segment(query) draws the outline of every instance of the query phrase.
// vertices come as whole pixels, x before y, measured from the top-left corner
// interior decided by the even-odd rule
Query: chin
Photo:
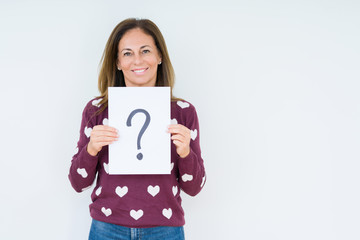
[[[157,82],[145,81],[125,81],[125,85],[127,86],[140,87],[154,87],[156,83]]]

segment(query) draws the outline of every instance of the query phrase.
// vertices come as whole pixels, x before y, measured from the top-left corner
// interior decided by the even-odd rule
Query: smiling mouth
[[[144,68],[140,69],[136,69],[132,70],[132,72],[137,73],[141,73],[145,72],[148,68]]]

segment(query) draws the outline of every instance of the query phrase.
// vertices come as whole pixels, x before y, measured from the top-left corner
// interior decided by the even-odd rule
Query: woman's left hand
[[[190,152],[190,141],[191,137],[190,130],[186,127],[180,124],[170,124],[168,128],[168,132],[172,134],[171,139],[176,147],[177,154],[182,158],[185,158]]]

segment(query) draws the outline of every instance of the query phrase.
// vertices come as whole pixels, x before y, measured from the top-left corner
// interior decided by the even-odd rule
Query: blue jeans
[[[129,228],[121,226],[114,224],[102,222],[94,219],[93,218],[89,236],[89,240],[151,240],[184,240],[184,227],[170,227],[166,226],[147,228]]]

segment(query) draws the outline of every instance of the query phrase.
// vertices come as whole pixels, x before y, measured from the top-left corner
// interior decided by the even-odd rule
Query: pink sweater
[[[191,130],[190,153],[186,158],[181,159],[176,152],[175,144],[171,143],[171,162],[172,170],[170,175],[108,175],[108,146],[104,146],[97,156],[91,156],[86,150],[92,128],[97,125],[107,124],[108,112],[107,108],[98,115],[92,116],[99,109],[97,97],[88,103],[83,111],[80,132],[80,138],[78,142],[76,154],[73,156],[69,173],[69,178],[73,187],[78,193],[90,188],[96,177],[96,185],[91,195],[90,216],[96,220],[133,228],[164,226],[181,226],[185,225],[184,214],[181,204],[180,190],[192,196],[198,194],[204,185],[206,180],[204,167],[199,142],[199,124],[195,108],[190,103],[183,101],[177,101],[171,102],[171,116],[172,122],[176,122],[185,126]]]

